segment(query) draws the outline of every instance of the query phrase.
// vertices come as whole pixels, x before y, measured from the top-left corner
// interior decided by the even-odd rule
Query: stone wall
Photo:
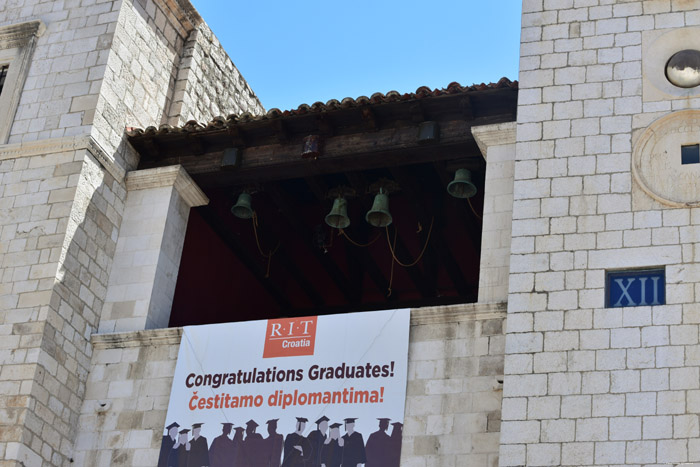
[[[262,114],[264,109],[255,94],[239,72],[216,37],[205,23],[190,34],[182,54],[170,112],[169,124],[180,126],[191,120],[205,123],[217,116],[240,115],[246,112],[256,115]]]
[[[515,171],[513,229],[500,465],[667,465],[700,461],[699,420],[700,372],[697,293],[699,284],[695,251],[700,214],[696,208],[672,208],[656,201],[641,191],[631,172],[633,144],[647,125],[671,110],[700,107],[697,97],[650,99],[645,94],[644,60],[654,59],[644,54],[643,44],[648,32],[700,24],[700,1],[688,0],[611,1],[607,0],[524,0],[523,5],[518,120]],[[627,308],[605,308],[605,270],[665,265],[667,305]]]
[[[136,166],[137,159],[122,139],[125,126],[154,126],[167,121],[185,41],[202,21],[187,0],[146,0],[59,2],[47,0],[30,0],[21,2],[0,2],[0,28],[37,19],[36,34],[30,39],[33,53],[23,85],[14,119],[1,124],[10,127],[9,144],[0,145],[0,462],[1,467],[71,465],[80,411],[92,357],[90,337],[99,326],[127,197],[124,173]],[[231,111],[257,110],[261,108],[240,75],[233,74],[234,89],[248,89]],[[208,74],[194,82],[213,93]],[[197,115],[208,121],[212,108],[198,108]],[[2,48],[12,43],[4,34]]]
[[[117,1],[71,3],[46,0],[31,0],[20,2],[3,2],[0,6],[0,26],[9,25],[40,18],[46,26],[46,32],[38,39],[9,138],[10,143],[85,134],[89,134],[94,108],[108,56],[118,8],[121,2]]]
[[[497,466],[503,360],[505,305],[488,305],[466,305],[412,310],[409,351],[408,380],[402,461],[403,466]],[[74,465],[152,467],[157,462],[181,334],[181,328],[166,329],[116,334],[101,334],[92,336],[94,351],[85,399],[81,411]]]
[[[88,149],[75,150],[69,143],[63,152],[47,153],[49,147],[36,143],[27,143],[18,149],[24,157],[13,157],[0,162],[0,278],[0,327],[2,335],[0,382],[0,423],[2,427],[0,441],[1,465],[14,465],[13,459],[29,465],[42,465],[42,460],[61,466],[70,456],[92,353],[89,343],[89,335],[96,330],[105,294],[125,192],[123,185],[102,169]],[[60,147],[54,140],[49,146],[55,148]]]

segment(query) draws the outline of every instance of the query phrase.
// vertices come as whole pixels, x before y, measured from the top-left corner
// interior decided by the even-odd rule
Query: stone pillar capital
[[[127,191],[133,191],[173,186],[185,202],[191,207],[195,207],[209,204],[209,199],[180,164],[172,166],[132,171],[126,175],[126,183]]]
[[[516,140],[516,122],[507,122],[503,123],[477,126],[471,128],[472,133],[485,160],[489,147],[515,144]]]

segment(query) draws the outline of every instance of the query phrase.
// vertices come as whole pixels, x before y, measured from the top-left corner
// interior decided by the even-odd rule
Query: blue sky
[[[517,80],[521,1],[436,0],[432,1],[402,0],[267,0],[245,1],[221,0],[190,0],[212,29],[266,108],[292,109],[302,104],[391,91],[412,92],[422,85],[441,89],[454,80],[464,85],[497,81],[503,76]]]

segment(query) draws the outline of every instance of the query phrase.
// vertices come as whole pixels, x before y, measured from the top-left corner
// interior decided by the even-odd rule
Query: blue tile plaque
[[[606,307],[610,308],[615,307],[649,306],[665,304],[665,269],[647,270],[608,271],[606,274]]]

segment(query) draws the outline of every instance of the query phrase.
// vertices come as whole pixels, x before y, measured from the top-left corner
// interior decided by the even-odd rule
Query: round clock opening
[[[674,85],[683,88],[692,88],[700,85],[700,51],[691,49],[687,49],[676,53],[668,61],[666,67],[666,78]]]

